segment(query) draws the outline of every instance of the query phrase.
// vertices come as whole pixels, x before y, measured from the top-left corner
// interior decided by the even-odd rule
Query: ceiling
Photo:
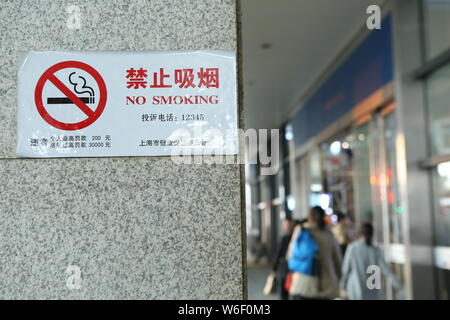
[[[370,4],[381,4],[382,0],[241,0],[242,9],[244,89],[244,104],[246,128],[276,128],[289,119],[290,114],[299,107],[299,101],[313,84],[364,25],[367,17],[366,10]]]

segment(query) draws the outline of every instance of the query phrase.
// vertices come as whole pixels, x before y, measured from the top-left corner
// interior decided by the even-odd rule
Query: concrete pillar
[[[242,168],[238,165],[177,165],[167,157],[32,159],[15,158],[18,56],[21,51],[72,50],[110,50],[117,51],[212,49],[237,50],[237,10],[235,0],[114,0],[80,1],[53,0],[27,1],[13,0],[1,3],[0,18],[0,98],[0,298],[49,299],[241,299],[245,296],[243,269],[242,214]],[[79,5],[81,16],[81,30],[67,28],[68,5]],[[80,289],[69,289],[66,282],[76,275],[73,269],[66,273],[68,266],[79,267],[81,274]]]

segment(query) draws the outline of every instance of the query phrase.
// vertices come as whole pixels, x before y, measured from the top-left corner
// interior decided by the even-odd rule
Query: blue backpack
[[[291,257],[288,261],[288,267],[290,271],[304,274],[312,276],[319,276],[319,269],[320,271],[318,252],[319,254],[319,247],[316,240],[308,229],[303,228],[301,232],[293,244],[292,253]]]

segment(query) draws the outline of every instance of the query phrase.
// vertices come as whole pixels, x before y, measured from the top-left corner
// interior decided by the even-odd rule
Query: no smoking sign
[[[36,107],[43,120],[52,126],[58,129],[69,131],[79,130],[87,127],[96,121],[101,115],[105,109],[107,98],[107,91],[105,83],[101,75],[92,67],[85,63],[77,61],[65,61],[56,64],[47,69],[38,80],[35,91],[35,101]]]
[[[36,157],[41,158],[66,157],[162,156],[168,156],[181,153],[203,154],[213,149],[215,154],[236,154],[238,149],[237,130],[237,108],[236,57],[233,51],[142,51],[136,52],[104,51],[31,51],[23,55],[18,72],[17,145],[16,154],[20,157]]]

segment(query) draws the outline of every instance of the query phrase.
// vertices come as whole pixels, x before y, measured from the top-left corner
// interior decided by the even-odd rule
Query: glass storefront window
[[[299,220],[307,217],[308,213],[310,189],[309,180],[309,164],[308,157],[304,155],[304,157],[296,159],[295,166],[295,181],[296,185],[295,206],[296,216]]]
[[[450,104],[449,100],[450,84],[450,62],[430,75],[426,81],[427,107],[431,148],[431,156],[450,155]],[[450,45],[450,0],[424,0],[425,34],[426,38],[427,56],[428,60],[433,58],[449,49]],[[442,162],[432,171],[433,185],[434,217],[434,222],[435,246],[450,246],[450,162]],[[438,268],[436,268],[437,280],[439,291],[439,295],[441,299],[449,299],[450,291],[450,271]]]
[[[438,279],[439,295],[441,300],[449,300],[450,298],[450,270],[447,270],[436,268],[436,272]]]
[[[354,210],[353,177],[353,152],[351,148],[351,144],[354,137],[350,134],[341,134],[333,139],[329,142],[321,145],[322,158],[323,162],[324,182],[324,194],[329,196],[329,205],[333,212],[340,212],[349,217],[353,223],[355,220]]]
[[[433,73],[427,80],[428,108],[428,112],[432,150],[432,155],[450,155],[450,105],[448,97],[450,90],[450,64],[449,64]],[[433,182],[434,188],[433,193],[434,197],[435,211],[436,245],[450,246],[450,162],[446,162],[438,165],[433,171]]]
[[[384,117],[384,132],[386,148],[386,183],[389,220],[390,236],[390,243],[403,243],[402,222],[403,209],[399,205],[398,201],[399,199],[397,182],[396,177],[397,168],[396,167],[396,126],[395,113],[393,112]]]
[[[432,155],[441,155],[450,154],[450,104],[449,100],[450,84],[450,64],[447,64],[446,66],[432,74],[427,81],[428,107],[431,140],[432,144]]]
[[[356,214],[360,222],[372,222],[373,218],[372,199],[370,179],[370,164],[369,141],[369,127],[367,123],[354,129],[354,138],[352,144],[352,148],[354,153],[355,167],[355,204]]]
[[[320,152],[318,149],[314,149],[309,155],[308,163],[309,167],[309,198],[308,200],[309,206],[319,205],[318,198],[319,200],[320,195],[323,191],[322,176],[322,172]]]
[[[434,172],[434,184],[435,206],[436,236],[436,241],[438,246],[450,246],[450,162],[445,162],[438,165]]]
[[[448,49],[450,46],[450,0],[424,0],[425,29],[427,42],[427,56],[429,60]]]
[[[379,123],[372,117],[369,130],[369,147],[371,166],[372,166],[370,180],[372,190],[373,216],[373,223],[375,230],[375,235],[374,240],[380,245],[384,244],[385,237],[384,234],[384,225],[383,202],[381,178],[384,171],[382,165],[385,149],[381,148],[382,135],[380,132]]]

